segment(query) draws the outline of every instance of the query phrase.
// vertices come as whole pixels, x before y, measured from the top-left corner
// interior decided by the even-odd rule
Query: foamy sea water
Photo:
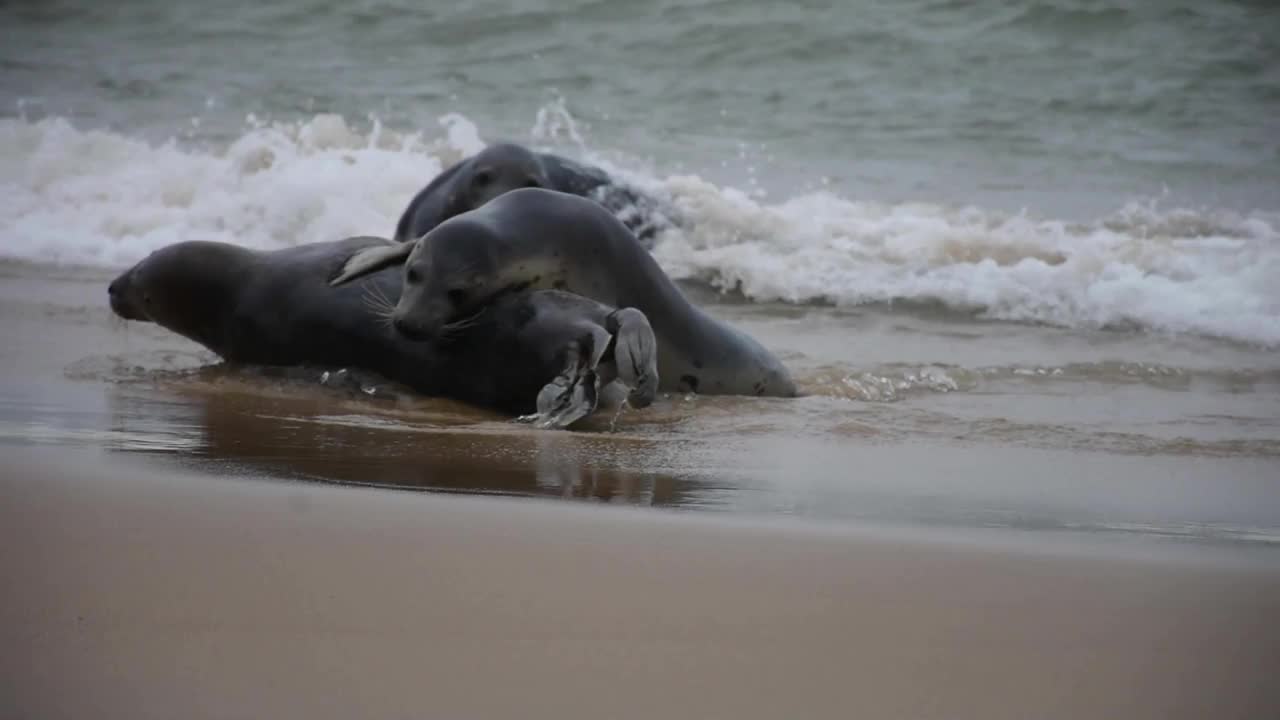
[[[661,236],[654,254],[671,276],[700,280],[758,301],[846,306],[894,303],[933,304],[984,318],[1076,328],[1114,328],[1176,334],[1187,333],[1270,347],[1280,342],[1280,212],[1179,207],[1157,198],[1126,202],[1092,221],[1072,221],[971,206],[868,201],[820,189],[783,197],[757,188],[749,176],[738,186],[714,183],[696,173],[662,174],[592,147],[561,102],[540,108],[522,141],[592,161],[673,204],[689,222]],[[360,234],[389,235],[407,200],[442,168],[481,149],[489,138],[481,122],[449,112],[432,127],[411,131],[383,126],[375,117],[356,121],[325,113],[298,122],[265,122],[249,117],[241,135],[225,145],[179,139],[156,144],[108,130],[85,129],[63,118],[0,118],[0,258],[30,262],[123,267],[167,244],[189,240],[218,240],[266,250]]]

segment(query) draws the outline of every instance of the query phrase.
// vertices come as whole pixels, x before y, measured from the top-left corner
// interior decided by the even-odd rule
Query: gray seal
[[[794,396],[797,389],[786,367],[757,341],[693,305],[620,221],[598,204],[577,196],[540,189],[521,189],[504,194],[481,207],[448,220],[413,243],[369,249],[353,256],[333,282],[338,285],[397,264],[404,264],[405,286],[392,316],[395,326],[408,336],[433,337],[448,324],[509,293],[539,288],[563,289],[613,306],[634,307],[646,315],[658,339],[658,363],[663,389],[715,394]]]
[[[537,413],[554,426],[565,426],[597,407],[597,389],[618,380],[630,389],[630,404],[642,408],[654,398],[658,384],[654,335],[643,313],[631,308],[618,309],[558,290],[508,293],[494,303],[438,328],[434,342],[418,342],[392,329],[390,314],[402,289],[403,273],[398,269],[371,273],[359,282],[339,288],[329,282],[357,252],[395,246],[385,238],[359,237],[263,252],[218,242],[183,242],[160,249],[116,278],[107,290],[114,313],[128,320],[153,322],[205,346],[232,364],[338,367],[371,371],[428,395],[446,397],[514,414]]]
[[[658,232],[672,225],[673,210],[649,195],[619,181],[600,168],[583,164],[555,154],[536,152],[515,143],[496,143],[444,170],[413,198],[398,221],[394,238],[398,243],[415,240],[449,218],[474,209],[505,193],[522,188],[543,188],[588,197],[602,204],[621,219],[648,248]]]

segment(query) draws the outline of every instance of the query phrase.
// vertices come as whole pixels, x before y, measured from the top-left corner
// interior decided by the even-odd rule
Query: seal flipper
[[[409,256],[417,242],[408,242],[401,244],[369,247],[358,251],[348,258],[337,275],[329,281],[330,286],[338,286],[393,265],[403,263]]]
[[[564,350],[565,366],[559,375],[541,389],[536,400],[537,414],[520,417],[519,421],[530,422],[541,428],[566,428],[575,422],[591,414],[598,407],[600,382],[597,367],[612,337],[602,328],[596,327],[580,338],[567,344]]]
[[[633,308],[622,308],[611,313],[606,319],[606,329],[614,335],[613,358],[617,373],[617,379],[629,389],[628,403],[635,408],[648,407],[656,397],[659,381],[657,362],[657,341],[647,317],[640,310]]]

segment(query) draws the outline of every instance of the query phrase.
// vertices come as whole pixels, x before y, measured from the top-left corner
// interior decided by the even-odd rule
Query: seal
[[[616,380],[631,390],[628,399],[635,408],[649,405],[657,391],[656,344],[646,316],[632,308],[617,309],[560,290],[508,293],[498,301],[439,328],[434,342],[416,342],[393,329],[389,315],[403,286],[400,268],[377,272],[347,287],[331,287],[330,280],[357,252],[396,246],[383,238],[357,237],[263,252],[219,242],[183,242],[160,249],[118,277],[108,287],[109,302],[116,315],[129,320],[153,322],[197,342],[234,364],[331,366],[372,371],[427,395],[442,396],[498,410],[521,414],[536,411],[549,426],[566,426],[595,409],[599,390]]]
[[[417,239],[447,219],[479,207],[505,193],[522,188],[544,188],[592,198],[618,215],[646,246],[650,246],[657,232],[674,224],[670,217],[674,212],[654,198],[618,181],[603,170],[553,154],[536,152],[515,143],[496,143],[444,170],[414,197],[398,221],[394,238],[398,243]]]
[[[449,219],[413,243],[371,248],[353,255],[333,282],[338,285],[394,265],[404,264],[405,285],[392,315],[394,326],[406,335],[434,338],[447,323],[466,316],[507,293],[539,288],[558,288],[614,306],[636,308],[646,315],[657,337],[661,389],[716,394],[795,396],[796,387],[784,365],[757,341],[693,305],[618,219],[597,203],[574,195],[541,189],[520,189],[504,194],[481,207]]]

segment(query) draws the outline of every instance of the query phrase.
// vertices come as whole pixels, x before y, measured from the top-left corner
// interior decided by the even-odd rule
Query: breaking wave
[[[930,302],[996,319],[1074,327],[1123,328],[1206,335],[1266,346],[1280,346],[1280,213],[1270,209],[1246,213],[1161,207],[1157,200],[1130,204],[1091,222],[1072,222],[973,207],[865,202],[822,191],[772,201],[692,175],[656,176],[607,161],[587,147],[568,112],[554,103],[538,113],[528,141],[576,145],[580,154],[669,202],[686,223],[661,235],[654,255],[672,276],[701,280],[759,301],[838,304]],[[208,147],[177,141],[156,145],[115,132],[77,128],[63,118],[0,118],[0,258],[37,262],[114,267],[130,264],[164,245],[184,240],[220,240],[265,250],[359,234],[390,235],[403,205],[440,169],[484,146],[477,125],[457,113],[441,117],[439,130],[405,133],[384,127],[375,119],[357,123],[326,113],[299,123],[265,123],[249,118],[243,133],[228,145]]]

